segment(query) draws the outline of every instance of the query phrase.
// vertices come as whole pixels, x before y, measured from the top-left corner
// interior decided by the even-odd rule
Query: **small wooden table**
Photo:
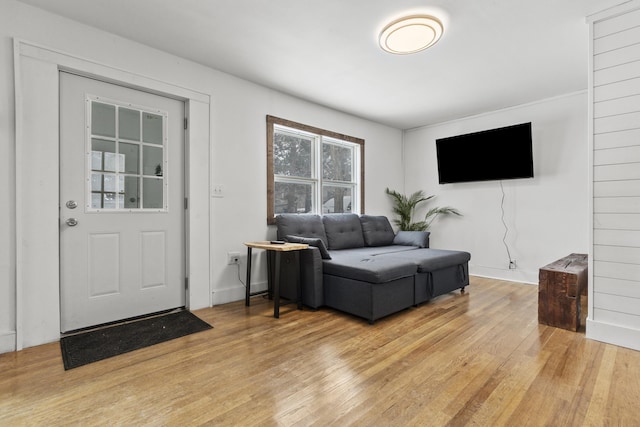
[[[588,277],[588,254],[579,254],[573,253],[539,269],[538,306],[538,323],[574,331],[578,331],[581,323],[581,296],[587,297]]]
[[[278,244],[274,244],[269,241],[244,242],[247,247],[247,261],[245,305],[250,306],[250,296],[259,295],[273,291],[274,305],[274,318],[279,318],[280,298],[280,260],[282,252],[295,251],[303,250],[308,248],[308,244],[290,243]],[[272,274],[268,271],[268,290],[251,293],[250,289],[251,281],[251,268],[252,250],[253,248],[266,250],[275,252],[275,269],[273,283],[271,278]],[[302,296],[300,278],[299,263],[295,264],[295,274],[297,278],[297,297],[298,309],[302,309]]]

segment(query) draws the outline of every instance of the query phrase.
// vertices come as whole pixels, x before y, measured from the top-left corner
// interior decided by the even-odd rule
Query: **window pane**
[[[104,193],[103,196],[103,208],[106,209],[116,209],[117,205],[116,204],[117,198],[115,193]]]
[[[323,172],[323,179],[326,179],[334,181],[341,181],[352,182],[352,165],[353,151],[351,148],[333,144],[325,144],[323,146]]]
[[[163,179],[147,178],[143,178],[143,208],[154,208],[159,209],[163,208]]]
[[[115,137],[115,106],[96,102],[92,102],[91,105],[92,110],[91,115],[91,130],[92,134],[110,137]]]
[[[118,124],[119,134],[119,138],[128,139],[138,141],[140,140],[140,112],[136,110],[127,109],[127,108],[120,107],[118,111],[119,125]]]
[[[162,147],[143,146],[143,174],[148,175],[163,176],[163,151]]]
[[[112,174],[104,174],[104,191],[113,192],[117,192],[118,190],[116,176]]]
[[[275,132],[274,137],[273,157],[274,167],[274,174],[278,175],[302,177],[310,178],[312,175],[312,140],[304,137],[282,133]]]
[[[101,192],[102,190],[102,174],[98,173],[92,173],[91,176],[91,191],[97,192]]]
[[[288,213],[307,213],[313,211],[314,209],[312,201],[313,185],[311,184],[285,183],[279,182],[275,182],[275,214]]]
[[[127,176],[124,182],[124,201],[123,206],[128,209],[139,208],[139,178],[135,177]]]
[[[322,204],[323,213],[327,214],[332,213],[352,213],[352,189],[348,187],[328,186],[323,186],[323,192]]]
[[[125,173],[132,174],[139,174],[139,145],[135,144],[125,143],[119,143],[119,151],[121,155],[121,158],[123,165],[120,166],[120,171]]]
[[[93,151],[92,149],[91,156],[91,169],[93,170],[97,170],[99,171],[103,169],[102,162],[103,157],[103,153],[100,151]]]
[[[99,139],[92,139],[92,143],[91,164],[92,170],[100,170],[115,171],[115,142]]]
[[[163,137],[163,117],[159,115],[148,113],[143,113],[143,138],[144,142],[156,144],[161,145],[163,144],[162,135]]]
[[[102,198],[102,193],[92,193],[91,196],[91,208],[96,209],[100,209],[102,206],[102,202],[101,204]]]

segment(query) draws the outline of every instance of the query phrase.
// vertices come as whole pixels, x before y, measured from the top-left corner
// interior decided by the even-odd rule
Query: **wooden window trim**
[[[364,179],[365,173],[364,169],[365,147],[365,140],[347,135],[303,124],[269,115],[266,116],[267,128],[267,225],[275,225],[274,199],[275,195],[275,185],[273,165],[273,142],[274,126],[278,125],[292,128],[320,135],[337,139],[360,145],[360,179],[359,183],[360,191],[360,211],[363,215],[365,211],[364,184]]]

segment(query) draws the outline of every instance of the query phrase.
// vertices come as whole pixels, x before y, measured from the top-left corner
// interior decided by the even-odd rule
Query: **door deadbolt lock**
[[[66,207],[70,209],[74,209],[78,206],[77,202],[73,200],[70,200],[66,202]]]
[[[65,221],[67,225],[72,227],[77,225],[78,223],[77,219],[73,218],[70,218]]]

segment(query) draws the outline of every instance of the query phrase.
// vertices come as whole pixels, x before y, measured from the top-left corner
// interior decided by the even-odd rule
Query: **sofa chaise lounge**
[[[428,301],[432,298],[458,289],[463,290],[469,284],[468,263],[470,256],[469,252],[434,249],[429,248],[429,232],[394,232],[387,218],[382,216],[347,214],[318,215],[298,214],[282,214],[276,218],[278,239],[291,242],[308,243],[310,249],[287,254],[290,259],[283,259],[280,277],[281,283],[281,293],[284,297],[295,298],[293,268],[288,268],[292,262],[300,262],[300,275],[303,304],[315,309],[326,306],[364,318],[371,323],[385,316]]]

